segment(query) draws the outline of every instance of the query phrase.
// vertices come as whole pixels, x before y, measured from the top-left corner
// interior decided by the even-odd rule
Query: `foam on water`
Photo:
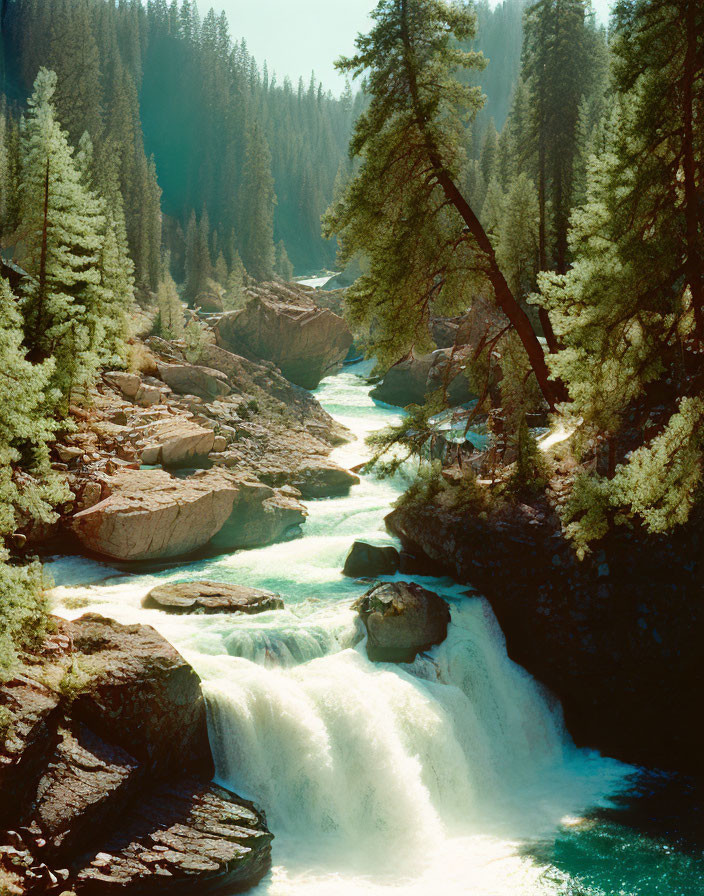
[[[410,666],[373,665],[366,657],[362,626],[350,606],[364,588],[339,572],[354,538],[392,544],[382,520],[403,484],[366,477],[347,497],[311,502],[303,539],[188,564],[156,573],[125,576],[99,563],[57,557],[49,566],[58,584],[53,594],[58,610],[71,618],[93,610],[123,621],[153,624],[189,659],[203,679],[218,779],[263,804],[275,836],[274,871],[256,892],[273,896],[321,896],[386,893],[500,896],[557,893],[539,865],[522,855],[524,843],[558,828],[563,819],[607,798],[628,771],[621,765],[575,749],[563,725],[560,709],[526,672],[508,659],[502,634],[487,602],[446,580],[423,582],[446,595],[453,609],[447,641]],[[287,609],[255,616],[171,616],[141,607],[144,596],[155,584],[201,578],[235,582],[277,590],[285,599]],[[349,467],[367,458],[363,436],[399,418],[395,411],[374,405],[357,373],[370,370],[364,366],[325,381],[318,394],[325,407],[359,436],[358,442],[336,449],[335,458]]]

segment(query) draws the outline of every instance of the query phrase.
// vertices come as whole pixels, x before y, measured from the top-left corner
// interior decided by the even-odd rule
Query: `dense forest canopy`
[[[185,237],[191,215],[208,216],[210,254],[213,267],[221,254],[232,269],[235,250],[244,258],[250,222],[273,212],[274,244],[282,242],[298,273],[334,266],[336,245],[320,236],[320,217],[349,172],[347,148],[353,123],[365,100],[348,89],[337,99],[313,79],[294,85],[256,65],[243,39],[233,41],[226,17],[211,10],[201,18],[196,2],[171,3],[161,0],[108,3],[103,0],[61,0],[57,2],[5,1],[0,49],[2,89],[12,108],[27,99],[40,64],[58,73],[58,115],[74,146],[87,129],[95,146],[98,174],[119,157],[119,178],[125,204],[129,240],[139,283],[155,290],[159,275],[158,201],[166,216],[164,232],[177,280],[185,278]],[[478,7],[482,23],[479,42],[491,61],[483,87],[488,97],[486,121],[479,123],[473,137],[478,146],[492,115],[499,128],[503,122],[519,63],[523,0],[508,0],[492,11],[485,2]],[[273,175],[273,191],[246,178],[247,142],[257,128],[271,155],[268,171],[259,171],[264,180]],[[266,246],[264,269],[271,268],[271,248]]]
[[[471,85],[481,77],[482,59],[460,49],[475,37],[476,19],[469,8],[433,0],[386,0],[377,7],[373,32],[358,41],[358,55],[340,65],[351,74],[369,73],[370,108],[358,119],[352,145],[359,162],[358,174],[329,214],[328,227],[341,238],[345,255],[366,254],[369,268],[351,289],[349,302],[356,319],[373,327],[375,349],[388,361],[429,345],[433,316],[475,308],[482,291],[491,295],[508,324],[493,340],[481,339],[468,363],[488,410],[492,379],[501,378],[502,431],[513,433],[525,482],[541,483],[542,460],[531,446],[524,413],[538,408],[530,383],[537,383],[544,402],[575,429],[573,445],[580,466],[562,517],[581,555],[616,524],[663,532],[687,521],[701,500],[703,468],[701,371],[704,265],[703,145],[704,8],[694,0],[622,0],[615,6],[611,44],[584,0],[539,0],[526,10],[520,77],[502,134],[488,127],[478,159],[468,151],[464,121],[475,120],[483,102]],[[417,447],[424,420],[416,414],[412,439],[403,427],[400,440]],[[536,458],[533,471],[520,461],[529,452]],[[458,68],[472,75],[458,80]],[[514,354],[516,336],[523,351]]]

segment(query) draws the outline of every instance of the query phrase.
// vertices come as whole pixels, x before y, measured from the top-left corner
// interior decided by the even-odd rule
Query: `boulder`
[[[203,463],[213,449],[215,436],[213,430],[202,426],[183,416],[172,416],[156,422],[149,426],[146,432],[149,440],[148,448],[152,449],[158,446],[159,450],[155,457],[153,451],[147,452],[148,462],[142,453],[142,463],[160,463],[165,467],[174,469],[186,467],[195,467]]]
[[[117,822],[126,805],[136,794],[143,777],[139,762],[119,747],[105,742],[84,725],[77,724],[74,731],[64,730],[59,744],[38,786],[32,816],[32,826],[37,828],[46,845],[43,851],[45,860],[61,860],[82,849],[85,843],[91,841],[96,830],[104,829],[108,824]]]
[[[299,490],[303,499],[308,500],[343,495],[347,494],[352,486],[359,484],[360,480],[358,476],[334,463],[331,459],[323,455],[314,455],[295,459],[290,466],[282,462],[284,458],[279,458],[277,462],[270,460],[263,463],[258,469],[258,476],[264,482],[273,486],[290,485]]]
[[[230,516],[211,540],[211,546],[218,550],[234,550],[261,547],[281,540],[305,522],[307,511],[298,499],[301,494],[287,489],[274,489],[252,478],[233,477],[225,471],[220,471],[225,482],[233,481],[237,483],[238,492]]]
[[[224,291],[221,287],[204,290],[197,295],[194,302],[195,307],[207,312],[212,313],[222,312],[224,310],[223,299]]]
[[[160,470],[116,472],[108,481],[109,497],[73,516],[68,523],[85,548],[112,559],[132,561],[163,559],[187,555],[205,546],[230,518],[239,490],[234,482],[225,480],[214,471],[195,477],[177,479]]]
[[[117,389],[128,399],[134,399],[137,395],[142,384],[140,377],[136,374],[119,371],[111,371],[104,374],[104,378],[109,384]]]
[[[181,394],[195,395],[207,402],[226,395],[231,391],[226,375],[217,370],[203,366],[187,364],[159,364],[159,373],[162,380],[175,392]]]
[[[0,702],[12,723],[4,723],[0,771],[0,890],[9,894],[70,892],[100,896],[112,892],[196,896],[213,891],[239,892],[257,884],[271,865],[271,839],[263,813],[250,803],[212,784],[213,766],[208,740],[205,704],[197,674],[162,636],[146,625],[125,626],[91,614],[72,623],[56,619],[56,633],[48,636],[26,667],[28,676],[0,684]],[[23,772],[24,788],[8,787],[8,770]]]
[[[62,712],[59,695],[44,684],[21,674],[0,686],[0,704],[8,721],[7,728],[1,731],[0,742],[0,827],[4,824],[23,802],[28,793],[35,784],[54,745]]]
[[[208,738],[205,702],[200,689],[200,678],[169,642],[148,625],[125,626],[95,614],[87,614],[71,624],[74,654],[78,654],[78,681],[71,708],[73,719],[86,725],[102,739],[120,748],[139,761],[142,768],[166,775],[190,770],[209,775],[213,770]]]
[[[450,607],[440,596],[413,583],[399,583],[395,582],[375,586],[354,604],[368,632],[367,652],[370,659],[374,661],[406,663],[413,661],[416,655],[443,641],[446,637],[450,618]]]
[[[242,613],[250,615],[272,610],[283,609],[284,604],[279,595],[272,592],[234,584],[202,581],[198,582],[172,583],[159,586],[151,590],[145,598],[143,604],[145,608],[159,609],[171,614],[205,613]]]
[[[165,397],[165,392],[158,387],[150,384],[142,384],[139,389],[134,399],[136,403],[143,407],[151,407],[162,402]]]
[[[426,399],[428,378],[433,361],[433,354],[416,355],[413,351],[408,357],[400,361],[389,369],[379,384],[369,394],[374,399],[392,405],[405,408],[411,404],[423,404]]]
[[[377,546],[356,540],[346,558],[343,571],[344,575],[357,578],[362,577],[371,577],[393,575],[397,572],[400,566],[400,554],[394,546]]]
[[[289,381],[308,389],[315,389],[323,378],[337,370],[347,356],[353,337],[345,321],[332,311],[316,306],[306,290],[267,283],[254,293],[245,307],[238,311],[224,313],[216,322],[215,331],[218,344],[232,351],[251,357],[273,361]]]
[[[476,397],[470,389],[468,381],[462,369],[464,365],[463,354],[452,353],[450,349],[440,349],[435,352],[423,355],[417,355],[413,353],[390,368],[382,380],[370,393],[372,398],[394,406],[407,407],[411,404],[423,404],[429,395],[443,387],[447,377],[447,397],[449,406],[454,407],[464,404]],[[448,371],[448,364],[452,364],[452,368]]]
[[[270,868],[272,836],[267,829],[265,816],[251,804],[213,784],[187,778],[160,786],[132,805],[113,834],[78,872],[71,884],[77,896],[100,896],[114,892],[133,893],[137,896],[169,896],[174,893],[198,896],[212,892],[242,892],[256,885]]]

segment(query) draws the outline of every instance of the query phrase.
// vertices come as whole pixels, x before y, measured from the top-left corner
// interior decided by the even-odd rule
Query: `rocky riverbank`
[[[259,547],[296,534],[307,515],[302,500],[343,494],[360,479],[328,458],[333,447],[347,440],[350,435],[323,410],[311,393],[289,381],[267,357],[254,358],[255,351],[266,351],[262,341],[248,343],[249,331],[243,323],[239,339],[250,346],[247,358],[215,343],[225,321],[231,338],[240,325],[228,314],[212,319],[195,351],[183,342],[152,337],[137,345],[138,371],[107,371],[83,407],[72,407],[74,427],[54,448],[55,469],[64,471],[73,499],[60,509],[60,520],[53,529],[29,531],[30,547],[63,537],[74,538],[73,548],[126,562],[184,557],[198,550],[223,551]],[[293,356],[305,344],[310,362],[320,376],[341,363],[352,339],[343,320],[324,308],[315,313],[309,291],[271,287],[267,293],[262,286],[244,310],[249,315],[277,316],[284,322],[276,329],[282,352]],[[292,316],[293,296],[311,312]],[[333,328],[338,342],[329,337]]]
[[[205,893],[224,888],[236,892],[256,884],[271,866],[271,839],[262,810],[211,783],[213,766],[208,740],[205,704],[197,674],[165,640],[148,626],[124,626],[98,616],[87,616],[71,623],[59,619],[38,653],[15,670],[12,678],[0,685],[0,890],[5,894],[74,892],[78,894],[133,893]]]
[[[83,552],[127,564],[185,558],[198,551],[231,552],[297,536],[308,512],[301,500],[343,494],[359,479],[330,460],[331,449],[351,438],[291,373],[307,357],[306,385],[312,386],[342,363],[352,339],[344,321],[329,310],[314,307],[310,291],[276,284],[256,288],[244,310],[207,319],[196,345],[154,337],[134,341],[130,371],[106,371],[86,400],[71,408],[71,424],[52,449],[53,468],[64,474],[71,495],[53,526],[27,527],[16,534],[17,548]],[[148,626],[125,626],[93,614],[71,623],[52,619],[49,635],[33,655],[23,657],[0,685],[0,891],[4,894],[64,892],[99,894],[116,891],[138,894],[240,892],[256,884],[271,867],[271,838],[263,811],[212,783],[213,770],[204,700],[196,673],[167,641]],[[260,612],[284,606],[278,595],[255,589],[225,589],[205,581],[150,596],[163,612]],[[265,335],[271,328],[279,353],[273,359]]]
[[[692,730],[704,685],[704,606],[701,599],[704,582],[702,520],[666,539],[620,530],[595,547],[594,553],[581,563],[562,534],[558,519],[547,502],[504,504],[486,513],[454,507],[440,496],[418,507],[408,503],[391,512],[386,525],[403,542],[405,571],[448,574],[470,585],[489,599],[507,640],[509,655],[549,688],[562,702],[568,729],[578,743],[632,763],[702,774],[700,745]]]

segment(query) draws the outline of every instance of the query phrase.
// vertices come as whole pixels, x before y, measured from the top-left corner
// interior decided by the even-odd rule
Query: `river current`
[[[350,606],[365,587],[341,575],[345,555],[355,539],[392,544],[382,520],[406,483],[367,476],[347,496],[308,502],[309,516],[301,538],[262,549],[220,556],[158,571],[127,574],[81,557],[55,557],[48,565],[56,583],[53,595],[56,612],[71,618],[95,611],[124,622],[153,624],[194,666],[203,680],[218,781],[264,806],[274,837],[273,871],[254,892],[258,896],[460,896],[694,896],[704,892],[702,856],[632,816],[641,777],[636,770],[588,751],[576,749],[564,727],[559,705],[521,668],[508,659],[502,634],[487,601],[448,579],[417,579],[447,597],[453,613],[447,641],[409,666],[373,664],[366,657],[362,628]],[[171,616],[140,606],[146,593],[158,583],[205,579],[269,588],[281,594],[287,609],[254,616]],[[315,394],[325,408],[355,433],[356,441],[335,450],[334,459],[348,468],[368,457],[364,436],[398,419],[398,412],[371,401],[362,363],[324,381]]]

